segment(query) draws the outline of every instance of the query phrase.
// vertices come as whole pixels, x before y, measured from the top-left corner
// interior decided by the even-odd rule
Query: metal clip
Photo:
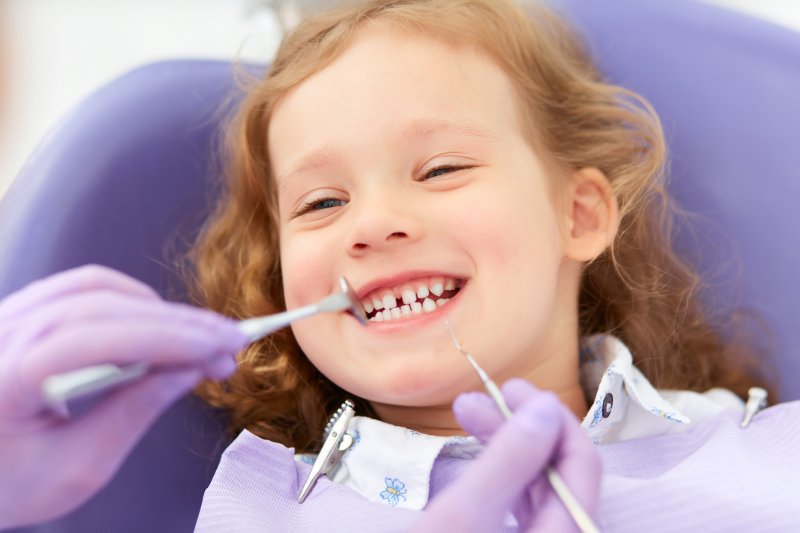
[[[318,479],[323,475],[331,472],[341,459],[344,453],[353,443],[352,435],[346,432],[350,422],[355,415],[355,407],[352,401],[346,400],[330,419],[324,431],[324,443],[299,494],[298,502],[303,503]]]
[[[760,387],[753,387],[748,390],[748,399],[744,408],[743,418],[740,424],[741,429],[747,428],[755,415],[767,406],[767,398],[768,394],[766,390]]]

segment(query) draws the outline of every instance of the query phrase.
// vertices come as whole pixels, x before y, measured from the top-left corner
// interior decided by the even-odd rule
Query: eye
[[[424,181],[435,178],[461,170],[472,168],[472,166],[468,165],[454,165],[444,164],[436,167],[432,169],[425,174],[420,181]]]
[[[323,210],[345,205],[345,200],[330,198],[323,198],[321,199],[316,199],[302,204],[295,213],[294,216],[300,216],[309,212]]]

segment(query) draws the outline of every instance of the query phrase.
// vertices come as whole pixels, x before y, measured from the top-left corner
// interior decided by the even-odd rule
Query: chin
[[[417,371],[408,370],[399,374],[391,374],[378,377],[374,375],[368,383],[361,381],[357,384],[351,382],[349,387],[343,387],[366,400],[386,404],[402,406],[417,407],[450,404],[461,391],[457,384],[443,379],[442,373],[421,369]]]

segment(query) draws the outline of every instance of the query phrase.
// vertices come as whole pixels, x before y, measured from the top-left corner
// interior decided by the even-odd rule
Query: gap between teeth
[[[416,301],[410,304],[406,304],[399,307],[394,307],[390,309],[384,309],[371,318],[370,321],[389,321],[409,316],[430,313],[449,302],[450,298],[442,298],[435,301],[429,298],[425,298],[422,303]]]

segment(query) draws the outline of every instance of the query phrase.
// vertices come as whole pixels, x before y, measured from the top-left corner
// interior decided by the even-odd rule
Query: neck
[[[411,406],[394,405],[372,402],[371,405],[380,420],[426,434],[442,436],[465,435],[464,431],[455,419],[450,405],[430,406],[419,407]]]

